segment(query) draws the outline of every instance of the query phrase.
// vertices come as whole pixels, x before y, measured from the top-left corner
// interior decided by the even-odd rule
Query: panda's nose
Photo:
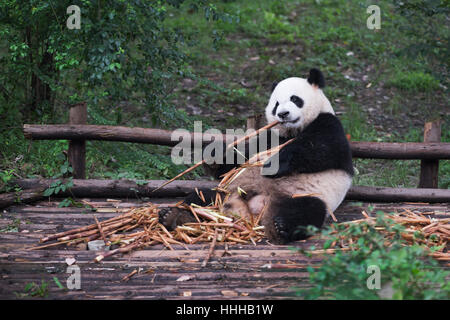
[[[281,112],[276,115],[281,119],[283,119],[287,118],[288,114],[289,116],[289,111],[283,111],[285,112]]]

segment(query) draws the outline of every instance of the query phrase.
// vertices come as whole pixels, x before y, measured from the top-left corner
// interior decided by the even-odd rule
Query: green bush
[[[400,234],[405,228],[387,217],[381,212],[377,212],[376,223],[371,224],[367,222],[346,224],[334,224],[329,228],[322,231],[322,235],[326,240],[322,249],[329,249],[332,243],[345,239],[347,243],[349,239],[353,239],[352,244],[348,244],[349,251],[337,250],[335,254],[326,254],[324,259],[318,268],[308,267],[311,288],[297,290],[298,295],[308,299],[379,299],[383,298],[402,299],[450,299],[450,282],[446,280],[450,277],[450,273],[440,267],[438,262],[427,256],[429,249],[419,245],[407,245]],[[381,289],[387,289],[392,291],[392,296],[383,296],[379,290],[369,289],[366,282],[370,276],[368,269],[369,265],[379,267],[381,279]],[[306,251],[306,255],[311,256],[310,252]]]

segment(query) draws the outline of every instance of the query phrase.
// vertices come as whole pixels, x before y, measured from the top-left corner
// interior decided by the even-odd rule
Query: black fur
[[[174,230],[178,226],[187,223],[196,221],[190,210],[174,207],[176,208],[161,208],[158,214],[159,218],[159,222],[165,226],[169,230]],[[195,191],[189,194],[183,201],[187,205],[195,204],[201,206],[208,206],[215,203],[216,191],[211,190],[206,188],[202,188],[202,189],[197,190],[202,193],[205,200],[204,202],[201,197]]]
[[[203,201],[195,191],[189,194],[183,201],[186,204],[191,205],[192,203],[201,206],[207,206],[215,203],[216,195],[216,191],[210,190],[212,189],[203,188],[198,190],[200,194],[200,190],[203,195],[206,201]]]
[[[311,85],[316,85],[320,88],[322,88],[325,86],[325,82],[324,77],[321,71],[315,68],[314,68],[310,70],[307,80]]]
[[[272,84],[271,91],[272,93],[278,84],[278,82],[273,82]]]
[[[224,174],[236,167],[238,167],[251,157],[250,153],[250,149],[247,141],[245,148],[245,159],[242,159],[242,155],[236,152],[233,153],[233,164],[226,164],[226,157],[225,159],[226,154],[224,154],[223,164],[218,164],[210,165],[210,171],[212,171],[210,174],[216,179],[218,179]],[[263,134],[251,139],[257,139],[258,147],[258,152],[265,151],[273,147],[275,147],[271,145],[271,135],[278,132],[271,130],[267,134]],[[279,137],[279,144],[282,144],[288,140],[287,138]],[[267,149],[262,151],[261,145],[267,145]],[[266,144],[263,144],[261,139],[263,139],[266,138]],[[226,150],[226,145],[225,143],[222,150]],[[238,159],[242,160],[239,163]]]
[[[196,221],[195,217],[194,217],[190,211],[185,209],[175,207],[173,208],[161,208],[158,213],[158,218],[159,222],[165,226],[169,230],[174,230],[178,226],[187,223]]]
[[[279,169],[277,173],[273,175],[264,175],[269,178],[277,178],[288,175],[292,173],[312,173],[319,172],[330,169],[339,169],[343,170],[352,176],[354,174],[350,147],[341,124],[339,120],[333,115],[329,113],[322,113],[297,136],[295,141],[289,144],[282,149],[279,154]],[[269,167],[272,160],[270,157],[263,167]]]
[[[276,102],[275,106],[272,111],[272,115],[275,115],[276,113],[276,111],[279,105],[279,102]]]
[[[307,227],[311,225],[317,228],[321,228],[324,222],[327,212],[326,206],[324,202],[318,198],[314,197],[288,198],[283,197],[272,203],[270,209],[272,213],[270,218],[266,223],[266,233],[270,233],[267,236],[275,242],[282,243],[305,239],[312,235],[307,232]]]
[[[299,97],[295,95],[293,95],[292,97],[291,95],[290,101],[294,102],[298,108],[302,108],[304,104],[304,100]]]

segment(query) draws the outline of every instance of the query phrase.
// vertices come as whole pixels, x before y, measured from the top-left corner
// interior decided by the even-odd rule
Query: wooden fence
[[[440,143],[440,121],[425,123],[424,138],[424,143],[410,143],[360,142],[350,141],[353,158],[388,159],[420,159],[421,163],[419,189],[391,188],[354,186],[349,192],[346,199],[377,201],[418,201],[441,202],[450,201],[450,190],[438,189],[439,160],[450,159],[450,143]],[[86,104],[77,104],[70,108],[69,124],[61,125],[40,125],[24,124],[23,131],[26,138],[37,140],[48,139],[53,140],[68,139],[69,143],[68,158],[73,170],[73,179],[85,179],[85,140],[118,141],[173,146],[180,142],[171,140],[172,131],[157,129],[91,125],[87,125],[87,111]],[[90,184],[90,196],[120,196],[118,195],[129,196],[127,189],[140,189],[140,195],[151,194],[152,185],[140,186],[133,182],[132,186],[124,182],[105,180],[104,184],[99,182],[95,185]],[[50,180],[23,180],[16,183],[26,189],[33,188],[38,191],[49,185]],[[85,185],[81,180],[74,180],[75,184],[71,191],[80,196],[87,196]],[[160,190],[171,196],[181,196],[185,194],[185,186],[177,191],[177,184],[172,187]],[[258,116],[248,119],[247,128],[257,129],[262,126],[262,117]],[[213,138],[227,140],[227,135],[203,135],[201,143],[209,143]],[[189,182],[198,187],[209,185],[207,182]],[[192,141],[196,140],[196,136],[188,132]],[[114,191],[112,186],[117,186]],[[127,184],[124,188],[123,183]]]

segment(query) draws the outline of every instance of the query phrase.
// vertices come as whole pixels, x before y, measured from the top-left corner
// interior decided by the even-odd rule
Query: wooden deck
[[[187,246],[189,250],[180,246],[174,246],[174,251],[167,250],[160,245],[133,252],[129,254],[110,257],[100,263],[94,263],[95,252],[86,250],[85,246],[71,247],[60,246],[43,250],[28,251],[27,248],[38,244],[39,239],[45,235],[63,231],[93,223],[93,212],[83,208],[57,208],[58,202],[41,201],[32,205],[18,205],[4,210],[0,216],[0,229],[18,225],[18,232],[0,232],[0,299],[17,299],[16,293],[23,293],[26,285],[32,282],[40,284],[42,280],[49,284],[48,299],[277,299],[296,298],[292,287],[308,286],[308,275],[305,267],[319,263],[321,258],[310,259],[289,249],[294,246],[308,248],[314,241],[304,241],[285,246],[277,246],[266,243],[254,245],[229,245],[227,251],[223,244],[218,244],[214,253],[206,267],[202,268],[201,265],[209,250],[209,243],[192,245]],[[440,218],[450,217],[450,204],[396,204],[374,203],[375,210],[390,212],[406,208]],[[115,216],[116,212],[135,206],[141,206],[146,204],[135,200],[122,200],[115,209],[114,204],[103,199],[88,199],[96,206],[105,208],[94,214],[101,220]],[[75,258],[81,273],[81,290],[61,290],[52,278],[56,277],[64,287],[68,278],[66,258]],[[362,218],[360,212],[368,207],[370,203],[346,202],[335,213],[339,222]],[[173,203],[179,199],[154,199],[154,203]],[[140,271],[127,281],[120,281],[134,270]]]

